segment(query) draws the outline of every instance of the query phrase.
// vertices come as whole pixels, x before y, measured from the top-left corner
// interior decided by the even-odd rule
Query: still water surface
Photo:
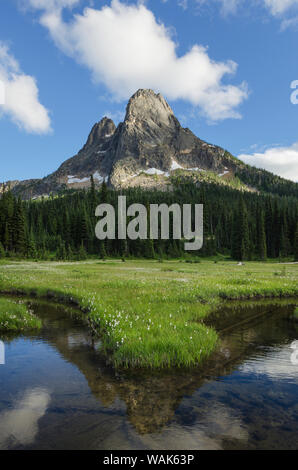
[[[222,309],[209,319],[220,332],[220,343],[218,351],[203,370],[151,373],[115,373],[107,367],[99,351],[101,343],[94,339],[78,314],[62,306],[39,302],[32,302],[33,310],[43,319],[43,327],[40,333],[14,337],[0,337],[6,347],[6,365],[0,365],[0,449],[190,449],[298,449],[298,366],[291,362],[291,343],[298,338],[298,324],[290,319],[294,310],[295,302],[288,301],[277,304],[262,301],[257,304],[233,304]]]

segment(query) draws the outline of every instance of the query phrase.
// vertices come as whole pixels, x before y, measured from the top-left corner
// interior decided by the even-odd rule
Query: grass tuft
[[[41,329],[41,321],[36,317],[32,313],[27,307],[26,305],[20,302],[17,302],[3,298],[0,298],[0,332],[10,332],[8,331],[18,332],[34,329]]]

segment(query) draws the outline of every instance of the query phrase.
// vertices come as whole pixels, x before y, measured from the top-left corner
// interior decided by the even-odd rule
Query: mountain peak
[[[174,113],[169,105],[160,93],[156,94],[152,89],[139,89],[130,99],[127,106],[125,121],[136,123],[136,121],[152,121],[159,124],[169,125],[173,123]]]
[[[94,125],[83,148],[73,157],[65,161],[58,170],[40,181],[29,182],[21,182],[15,185],[14,191],[21,193],[23,197],[35,197],[68,188],[77,189],[89,186],[91,173],[96,184],[100,184],[105,181],[115,188],[134,186],[151,187],[157,184],[164,188],[172,187],[170,177],[176,170],[195,173],[199,179],[205,170],[212,171],[220,178],[226,178],[233,173],[238,163],[235,159],[229,158],[224,150],[201,140],[190,131],[181,127],[170,106],[160,93],[156,93],[150,89],[139,89],[130,99],[127,106],[125,121],[116,127],[113,121],[106,116]]]
[[[106,117],[103,117],[99,122],[94,125],[89,135],[87,140],[86,145],[89,146],[96,144],[101,140],[107,138],[111,137],[114,133],[116,129],[116,127],[114,123],[110,118]]]

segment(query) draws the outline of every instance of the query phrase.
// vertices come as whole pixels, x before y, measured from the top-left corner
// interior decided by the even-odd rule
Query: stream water
[[[152,373],[139,371],[115,373],[108,367],[100,353],[100,341],[94,339],[78,313],[63,306],[38,301],[31,301],[32,308],[43,321],[43,328],[39,333],[17,336],[0,336],[5,345],[5,365],[0,365],[0,449],[172,449],[298,449],[298,365],[291,359],[293,352],[291,345],[298,337],[298,324],[291,320],[296,301],[277,302],[264,302],[227,305],[207,320],[216,326],[220,335],[220,344],[217,352],[203,369]]]

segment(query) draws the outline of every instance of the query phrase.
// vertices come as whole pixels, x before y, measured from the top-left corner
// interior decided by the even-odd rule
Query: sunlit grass
[[[33,329],[39,329],[41,326],[41,321],[36,317],[32,314],[25,304],[18,302],[12,301],[4,298],[0,298],[0,332],[6,332],[11,331],[18,332]]]
[[[202,323],[202,319],[226,299],[246,299],[294,296],[298,296],[298,265],[290,264],[281,266],[276,263],[248,263],[239,267],[236,263],[224,261],[220,262],[203,261],[197,265],[178,261],[165,261],[161,264],[156,261],[128,261],[124,263],[116,260],[102,262],[96,260],[78,263],[34,262],[8,262],[0,264],[0,290],[10,292],[18,290],[22,293],[43,296],[51,295],[61,301],[74,301],[86,310],[86,316],[94,328],[101,335],[103,349],[114,366],[135,367],[154,367],[193,366],[199,363],[215,349],[217,341],[217,333]]]

